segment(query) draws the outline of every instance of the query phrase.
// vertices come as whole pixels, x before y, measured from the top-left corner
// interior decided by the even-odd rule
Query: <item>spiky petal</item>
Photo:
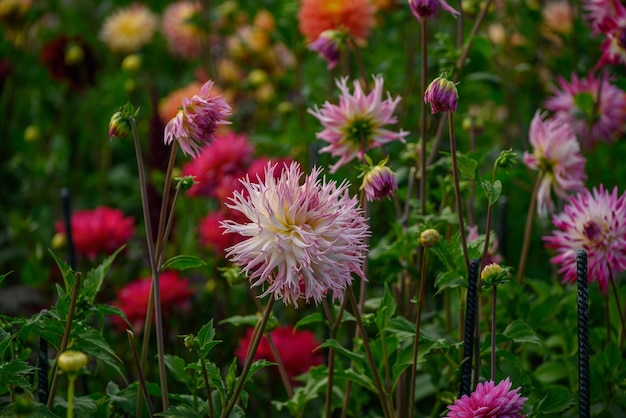
[[[477,385],[476,389],[470,396],[464,395],[455,401],[454,405],[448,406],[449,411],[447,417],[450,418],[521,418],[526,416],[521,413],[524,404],[528,398],[519,395],[520,387],[510,391],[511,383],[508,377],[496,385],[492,380]]]

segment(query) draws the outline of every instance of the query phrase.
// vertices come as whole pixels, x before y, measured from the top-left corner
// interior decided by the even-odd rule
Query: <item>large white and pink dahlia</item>
[[[203,144],[213,143],[218,125],[231,123],[225,120],[231,113],[231,108],[222,97],[211,93],[213,82],[209,80],[202,87],[199,93],[190,98],[184,97],[182,101],[182,106],[178,111],[177,115],[168,122],[165,128],[164,139],[167,145],[177,140],[184,154],[194,157],[200,152]]]
[[[494,381],[490,381],[478,384],[475,390],[470,396],[464,395],[455,401],[454,406],[449,404],[447,418],[521,418],[526,416],[522,414],[523,406],[527,399],[519,394],[521,387],[511,390],[511,383],[508,377],[496,385]]]
[[[613,141],[626,130],[626,93],[612,83],[606,78],[602,78],[602,82],[591,73],[586,78],[578,78],[574,73],[570,84],[562,77],[557,78],[560,89],[553,86],[554,95],[544,102],[545,108],[554,113],[554,117],[562,120],[571,126],[577,136],[581,141],[583,148],[589,149],[601,141]]]
[[[237,233],[244,237],[243,241],[227,249],[227,258],[242,268],[248,276],[252,287],[260,286],[265,290],[261,296],[270,294],[288,304],[296,305],[299,300],[320,302],[330,291],[334,299],[342,300],[345,288],[352,283],[352,272],[365,280],[362,265],[367,249],[365,240],[369,233],[367,223],[355,197],[348,194],[349,183],[345,181],[338,185],[335,181],[320,180],[321,168],[316,168],[299,183],[303,173],[299,165],[294,162],[277,177],[273,174],[278,165],[267,165],[264,180],[257,183],[247,177],[241,180],[245,190],[235,192],[227,206],[240,212],[247,218],[247,222],[226,220],[221,223],[226,233]]]
[[[559,273],[564,275],[564,281],[572,283],[576,282],[576,255],[578,250],[583,249],[588,253],[588,282],[597,282],[601,293],[607,293],[610,278],[622,271],[626,270],[626,193],[619,197],[617,187],[611,192],[606,191],[601,184],[599,189],[594,188],[592,192],[586,190],[576,196],[564,207],[563,212],[553,217],[553,223],[557,229],[551,236],[544,237],[545,247],[556,249],[557,255],[551,259],[552,263],[560,265]]]
[[[530,168],[540,171],[541,183],[537,192],[537,213],[543,217],[554,210],[554,205],[551,195],[552,189],[560,199],[568,199],[568,193],[576,192],[583,189],[586,176],[584,169],[585,159],[580,153],[580,146],[571,128],[561,120],[553,118],[544,121],[538,111],[531,122],[529,133],[529,141],[533,148],[532,153],[525,152],[523,159],[525,164]]]
[[[363,160],[364,152],[392,141],[398,140],[403,142],[408,133],[402,130],[396,132],[383,128],[387,125],[394,124],[398,121],[392,114],[400,100],[400,96],[393,99],[387,91],[387,98],[383,100],[383,76],[374,76],[374,88],[369,94],[365,94],[359,82],[355,80],[353,94],[349,90],[346,77],[339,79],[336,83],[341,92],[338,106],[327,101],[321,109],[316,106],[308,112],[320,120],[324,127],[323,131],[316,134],[317,138],[330,143],[319,152],[329,152],[333,156],[340,157],[339,161],[331,167],[331,173],[337,172],[338,168],[356,158]]]

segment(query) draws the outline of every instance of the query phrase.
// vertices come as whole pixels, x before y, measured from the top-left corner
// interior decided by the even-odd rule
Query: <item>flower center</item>
[[[595,222],[590,220],[591,221],[587,221],[583,227],[583,233],[589,240],[598,242],[603,231],[603,228],[599,224]]]
[[[363,141],[366,146],[373,134],[373,127],[372,120],[368,118],[357,117],[347,126],[346,131],[347,139],[351,142],[355,144],[360,145]]]
[[[554,163],[543,157],[540,157],[538,161],[538,167],[540,171],[544,173],[549,174],[553,173]]]

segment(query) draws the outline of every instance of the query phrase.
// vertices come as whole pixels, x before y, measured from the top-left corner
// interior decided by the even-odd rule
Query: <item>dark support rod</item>
[[[579,250],[577,254],[577,275],[578,297],[578,349],[579,371],[579,418],[590,418],[590,388],[589,365],[589,333],[588,326],[589,320],[588,297],[588,276],[587,253],[583,250]]]
[[[471,395],[472,367],[474,341],[474,331],[477,307],[477,290],[479,263],[479,259],[475,258],[470,261],[468,280],[468,286],[466,306],[465,325],[465,331],[463,349],[463,361],[461,371],[461,384],[460,395]]]

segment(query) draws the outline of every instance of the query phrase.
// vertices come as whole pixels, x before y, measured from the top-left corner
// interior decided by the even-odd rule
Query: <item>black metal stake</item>
[[[588,276],[587,253],[583,250],[579,250],[577,254],[577,276],[578,298],[578,349],[579,371],[579,418],[590,418],[590,388],[589,365],[589,333],[588,326],[589,320],[588,297]]]
[[[471,393],[472,369],[472,365],[474,342],[474,330],[476,321],[478,273],[479,267],[479,259],[475,258],[470,261],[468,280],[468,286],[466,306],[465,325],[463,360],[461,368],[461,384],[460,397],[465,394],[469,396]]]

